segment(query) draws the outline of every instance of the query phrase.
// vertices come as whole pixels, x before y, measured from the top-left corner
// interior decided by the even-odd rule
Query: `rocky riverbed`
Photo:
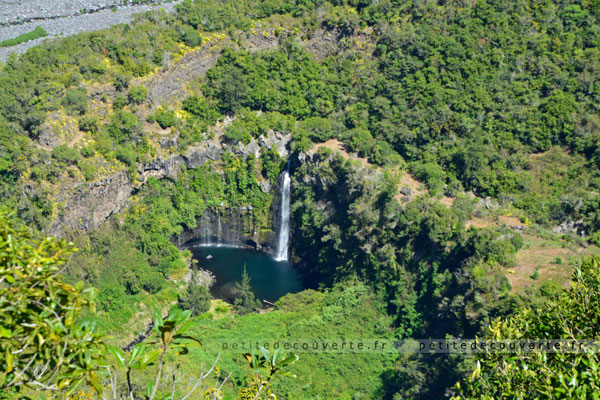
[[[170,13],[180,1],[157,1],[151,4],[123,4],[123,2],[112,0],[0,0],[0,41],[12,38],[31,31],[37,26],[41,26],[50,36],[34,40],[11,47],[0,48],[0,62],[5,60],[12,52],[21,53],[45,40],[63,36],[68,36],[87,31],[93,31],[106,28],[112,25],[130,22],[135,14],[161,8]]]

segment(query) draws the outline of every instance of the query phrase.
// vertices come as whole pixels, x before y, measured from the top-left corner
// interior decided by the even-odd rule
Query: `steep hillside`
[[[163,315],[195,289],[191,253],[184,249],[186,242],[216,229],[233,244],[271,251],[283,170],[291,175],[291,260],[314,290],[283,298],[270,313],[239,317],[227,309],[196,316],[194,330],[213,338],[231,329],[253,334],[280,332],[282,336],[341,334],[336,325],[357,329],[352,314],[363,319],[364,334],[401,339],[409,337],[475,337],[496,322],[530,307],[548,307],[547,299],[562,293],[580,257],[597,253],[600,242],[600,9],[598,1],[392,1],[366,2],[185,0],[171,13],[157,10],[136,16],[133,23],[45,42],[19,57],[10,56],[0,70],[0,196],[38,236],[57,235],[74,241],[80,250],[65,268],[67,281],[81,280],[98,289],[98,314],[89,316],[121,347],[145,332],[154,306]],[[344,375],[356,380],[338,390],[341,398],[438,398],[446,396],[467,367],[462,357],[375,356],[382,366],[353,370],[350,357],[340,364],[315,354],[297,364],[306,376],[321,364],[313,382],[274,386],[288,398],[332,398]],[[225,360],[225,372],[235,374],[226,391],[235,394],[246,384],[238,361]],[[194,374],[191,363],[184,365],[184,380]],[[364,304],[364,314],[345,310]],[[177,357],[167,360],[172,369],[180,362]],[[205,360],[205,355],[193,352],[194,360]]]

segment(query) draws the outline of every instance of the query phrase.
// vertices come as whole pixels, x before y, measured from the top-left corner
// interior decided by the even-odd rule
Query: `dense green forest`
[[[140,15],[130,24],[46,42],[0,64],[0,195],[4,207],[1,217],[0,298],[5,305],[14,300],[11,285],[36,271],[13,275],[11,269],[20,257],[33,257],[41,265],[38,278],[58,305],[77,303],[77,314],[66,316],[63,326],[39,332],[43,336],[74,329],[83,343],[54,375],[14,374],[30,367],[13,354],[22,342],[41,347],[47,359],[56,350],[30,331],[9,330],[18,318],[31,318],[25,309],[0,319],[0,337],[15,339],[0,347],[0,399],[45,388],[49,393],[72,386],[92,396],[104,385],[107,391],[117,373],[137,376],[117,389],[125,397],[151,384],[147,398],[183,399],[202,361],[209,366],[218,356],[218,339],[239,337],[293,339],[346,337],[383,338],[563,337],[570,332],[563,320],[574,321],[579,338],[597,338],[597,299],[599,290],[597,258],[580,260],[581,255],[600,254],[600,4],[598,0],[542,1],[208,1],[184,0],[171,15],[159,10]],[[221,390],[230,398],[267,398],[270,392],[281,398],[407,399],[468,398],[585,398],[597,390],[597,354],[539,362],[540,353],[518,362],[491,356],[404,354],[299,354],[299,359],[264,353],[244,356],[221,354],[214,381],[196,398],[210,398]],[[259,237],[270,236],[280,174],[288,168],[292,177],[291,263],[303,273],[307,290],[281,298],[268,312],[260,313],[247,278],[236,287],[244,295],[231,304],[211,299],[207,288],[194,280],[192,255],[177,240],[200,225],[210,213],[244,209]],[[96,223],[95,211],[114,199],[93,199],[95,187],[127,187],[126,200]],[[121,350],[142,335],[152,320],[157,341]],[[23,298],[33,314],[43,312],[33,298],[45,294],[32,289]],[[182,388],[175,396],[160,378],[163,367]],[[289,137],[286,155],[265,137]],[[202,349],[180,343],[193,337],[204,341]],[[191,167],[192,154],[206,155],[207,161]],[[16,251],[11,244],[15,234],[25,250]],[[46,236],[60,236],[75,244],[50,241]],[[563,375],[547,373],[546,364]],[[544,378],[535,381],[528,368]]]

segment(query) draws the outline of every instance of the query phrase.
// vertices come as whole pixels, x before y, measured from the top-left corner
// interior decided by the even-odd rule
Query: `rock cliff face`
[[[97,227],[109,217],[127,206],[129,199],[134,187],[126,172],[122,171],[110,177],[97,182],[80,184],[72,188],[70,192],[64,194],[62,199],[58,199],[65,207],[58,217],[49,227],[49,233],[53,235],[60,235],[65,229],[76,228],[86,230]]]
[[[237,145],[231,146],[213,141],[198,143],[191,147],[183,154],[167,158],[160,156],[148,164],[139,164],[138,171],[142,177],[144,183],[148,178],[153,177],[160,179],[166,177],[175,177],[182,166],[192,169],[203,165],[209,161],[219,161],[225,152],[230,151],[243,158],[247,158],[251,154],[258,158],[261,148],[269,148],[276,147],[281,157],[287,158],[289,156],[288,145],[291,139],[291,135],[284,135],[278,132],[269,131],[266,136],[262,135],[258,139],[253,139],[246,146],[239,142]],[[176,140],[173,146],[177,145]]]
[[[63,210],[49,228],[49,234],[58,235],[67,230],[76,228],[86,230],[98,227],[112,215],[118,213],[128,205],[129,197],[137,188],[124,170],[98,182],[78,184],[56,200],[63,205]],[[253,140],[246,146],[240,144],[232,146],[211,141],[196,144],[188,149],[184,154],[166,158],[159,156],[149,164],[139,164],[138,169],[142,184],[152,177],[159,179],[176,176],[182,167],[196,168],[210,161],[219,161],[225,152],[231,151],[240,157],[246,158],[251,154],[257,156],[260,152],[261,147],[271,148],[276,147],[282,157],[289,157],[288,146],[292,136],[270,131],[266,135]],[[269,249],[272,245],[272,226],[262,227],[253,226],[253,209],[230,209],[223,207],[218,210],[209,210],[205,219],[199,226],[181,235],[182,243],[205,234],[207,227],[213,243],[217,240],[219,213],[221,218],[222,243]],[[278,188],[272,188],[268,181],[258,182],[265,193],[270,193]],[[274,217],[270,214],[267,221],[274,221]]]
[[[291,136],[271,131],[265,135],[253,140],[247,145],[239,144],[232,146],[224,144],[216,140],[208,140],[192,145],[184,153],[168,157],[159,156],[151,162],[138,165],[139,182],[134,184],[125,171],[118,172],[98,182],[88,183],[84,182],[78,183],[55,195],[54,199],[60,208],[58,215],[48,228],[50,234],[59,236],[67,230],[74,229],[86,230],[98,227],[109,217],[127,207],[130,195],[152,177],[159,179],[176,176],[183,166],[190,168],[196,168],[210,161],[219,161],[225,152],[231,151],[241,157],[258,156],[261,148],[269,148],[276,147],[281,157],[289,158],[288,146]],[[206,72],[214,63],[218,57],[218,53],[210,52],[208,48],[187,54],[176,64],[167,68],[147,83],[153,101],[164,100],[179,95],[186,82]],[[257,227],[248,226],[242,217],[253,210],[229,210],[221,213],[225,219],[222,223],[224,237],[234,244],[245,244],[270,248],[272,238],[269,229],[277,223],[277,210],[272,210],[268,221],[273,221],[271,226],[257,231]],[[317,30],[312,38],[301,42],[317,59],[321,59],[338,48],[337,33],[333,31]],[[267,38],[258,35],[253,37],[244,45],[248,51],[258,51],[278,47],[278,40],[273,37]],[[37,146],[50,150],[61,142],[48,133]],[[166,138],[158,142],[163,149],[177,148],[177,138]],[[261,181],[260,186],[265,193],[278,192],[268,181]],[[216,210],[211,210],[207,216],[212,232],[218,215]],[[89,94],[94,98],[99,98],[103,94],[115,95],[110,90],[101,88],[97,93],[91,90]],[[274,206],[278,208],[279,200],[274,199]],[[228,224],[234,227],[227,234]]]

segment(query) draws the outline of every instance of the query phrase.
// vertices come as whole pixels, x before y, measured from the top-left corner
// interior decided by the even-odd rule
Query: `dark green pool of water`
[[[273,302],[288,293],[298,292],[303,289],[301,275],[287,262],[277,262],[270,255],[250,249],[221,246],[197,246],[189,248],[198,262],[198,267],[210,271],[215,275],[216,281],[211,290],[213,296],[228,301],[232,300],[232,289],[236,282],[241,281],[244,265],[250,278],[253,291],[257,299]]]

